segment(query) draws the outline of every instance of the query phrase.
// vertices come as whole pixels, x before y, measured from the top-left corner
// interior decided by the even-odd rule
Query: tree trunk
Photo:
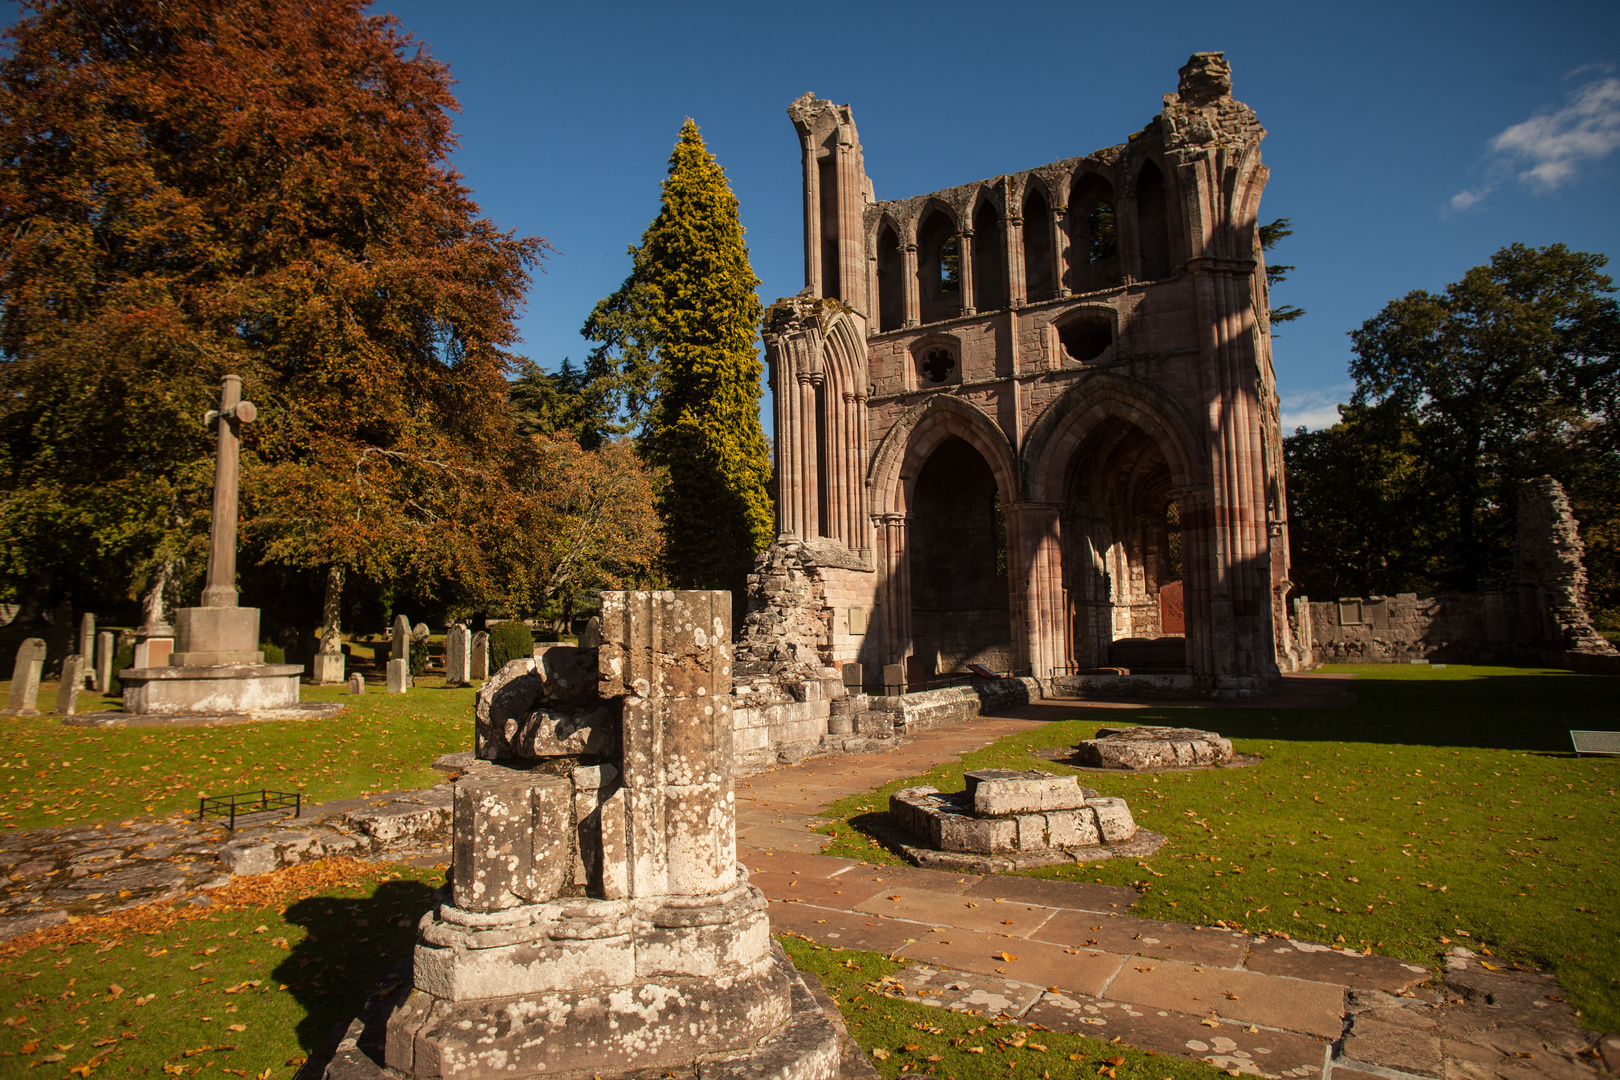
[[[342,566],[334,563],[328,566],[326,577],[326,588],[323,602],[322,623],[320,631],[321,651],[329,655],[341,652],[340,629],[341,606],[345,572]]]

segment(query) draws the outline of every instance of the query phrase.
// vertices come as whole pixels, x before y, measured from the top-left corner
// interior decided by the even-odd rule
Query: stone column
[[[963,315],[975,315],[978,309],[972,266],[973,229],[965,229],[959,235],[960,269],[960,284]]]
[[[912,651],[912,637],[907,539],[908,514],[891,513],[880,516],[881,535],[879,546],[883,553],[884,574],[881,585],[885,609],[884,621],[887,649],[884,663],[903,664]]]
[[[814,143],[813,136],[807,133],[802,137],[803,162],[805,280],[812,296],[823,296],[822,287],[821,251],[822,247],[820,203],[818,149]]]
[[[1061,504],[1054,502],[1020,502],[1009,507],[1009,556],[1016,552],[1017,563],[1009,568],[1009,575],[1021,581],[1022,620],[1027,651],[1026,660],[1036,678],[1047,678],[1069,662],[1065,652],[1067,607],[1062,580],[1062,544],[1060,517]],[[1018,541],[1016,549],[1012,541],[1015,522]]]
[[[4,715],[17,716],[38,716],[37,700],[40,678],[47,651],[46,641],[39,638],[27,638],[20,644],[14,663],[7,704]]]
[[[1009,203],[1009,211],[1006,221],[1005,257],[1007,262],[1007,272],[1010,306],[1015,309],[1027,303],[1027,286],[1024,261],[1023,218],[1012,211]],[[1016,363],[1013,372],[1018,372]]]
[[[801,489],[799,535],[805,538],[820,536],[820,509],[819,505],[821,473],[817,440],[816,388],[824,381],[821,372],[805,372],[799,373],[798,382],[799,403],[797,410]]]
[[[1050,229],[1053,279],[1055,284],[1055,296],[1064,297],[1071,295],[1065,263],[1069,245],[1069,237],[1064,225],[1068,207],[1054,207],[1051,211],[1051,217],[1046,226]]]
[[[917,248],[916,243],[905,243],[902,249],[902,272],[904,292],[904,327],[914,327],[920,325],[921,317]]]
[[[208,422],[217,424],[216,472],[214,485],[209,560],[206,583],[202,596],[202,607],[237,607],[237,591],[235,583],[239,474],[239,424],[244,421],[251,422],[257,417],[254,403],[241,401],[241,377],[231,374],[223,377],[219,411],[209,413]]]

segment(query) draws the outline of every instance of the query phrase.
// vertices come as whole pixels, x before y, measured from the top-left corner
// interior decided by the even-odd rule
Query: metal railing
[[[201,796],[199,808],[199,823],[211,816],[228,819],[228,832],[234,832],[237,816],[292,809],[294,818],[301,817],[301,793],[261,789],[256,792],[243,792],[220,796]]]

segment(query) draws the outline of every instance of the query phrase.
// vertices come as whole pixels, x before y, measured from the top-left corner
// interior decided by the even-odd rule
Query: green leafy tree
[[[506,395],[514,319],[545,241],[502,232],[482,217],[448,160],[454,144],[449,73],[388,16],[366,17],[359,0],[36,0],[10,30],[0,77],[0,531],[0,592],[41,591],[101,599],[139,593],[171,576],[200,573],[208,520],[212,442],[201,421],[225,372],[240,373],[261,417],[244,428],[244,579],[256,558],[313,571],[335,564],[390,583],[468,595],[490,590],[487,522],[506,485],[495,462],[513,435]]]
[[[522,361],[518,376],[511,382],[510,399],[519,428],[524,434],[547,436],[562,432],[570,433],[585,450],[598,450],[612,435],[624,433],[624,426],[617,416],[618,409],[614,375],[598,352],[593,354],[583,367],[575,367],[567,357],[555,372],[547,372],[531,361]]]
[[[646,461],[666,474],[659,498],[668,576],[676,588],[730,588],[739,611],[752,558],[770,542],[773,528],[769,450],[759,418],[762,365],[754,343],[761,312],[734,194],[691,119],[683,125],[662,189],[662,209],[632,252],[634,270],[621,288],[596,306],[584,332],[616,356],[627,413],[644,417],[637,443]]]
[[[1340,425],[1321,433],[1295,433],[1287,447],[1297,562],[1305,568],[1325,567],[1323,582],[1352,591],[1475,591],[1503,581],[1511,568],[1518,486],[1535,476],[1553,474],[1568,491],[1587,544],[1591,599],[1599,615],[1619,608],[1616,540],[1620,492],[1620,313],[1602,255],[1572,251],[1560,243],[1536,249],[1515,243],[1438,294],[1420,290],[1395,301],[1353,333],[1355,393]]]
[[[1280,218],[1259,227],[1259,238],[1263,252],[1269,254],[1282,239],[1292,235],[1291,220],[1287,218]],[[1305,310],[1294,305],[1284,305],[1271,308],[1268,321],[1273,325],[1297,320],[1306,314]],[[1280,264],[1266,264],[1265,269],[1268,291],[1287,279],[1287,275],[1294,270],[1296,266]]]

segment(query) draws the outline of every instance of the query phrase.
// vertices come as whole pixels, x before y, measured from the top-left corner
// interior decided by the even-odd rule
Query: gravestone
[[[889,664],[884,666],[885,696],[894,697],[902,696],[905,692],[905,667],[900,664]]]
[[[489,634],[483,630],[473,634],[471,639],[470,652],[469,679],[473,681],[483,681],[489,679]]]
[[[55,713],[65,716],[75,715],[77,694],[82,690],[84,664],[82,656],[76,654],[71,654],[64,658]]]
[[[425,672],[431,660],[431,655],[429,648],[430,628],[424,623],[419,622],[411,629],[411,649],[413,654],[420,652],[420,665]]]
[[[397,615],[393,623],[389,654],[390,658],[387,662],[385,692],[389,694],[405,693],[410,687],[409,659],[411,644],[411,630],[409,622],[404,615]]]
[[[732,771],[730,597],[726,592],[603,593],[601,647],[554,646],[542,660],[514,659],[477,694],[477,759],[454,781],[452,873],[420,924],[409,993],[388,1015],[382,1053],[392,1074],[449,1080],[544,1076],[700,1076],[835,1080],[841,1072],[837,1032],[769,932],[765,897],[737,863]],[[326,1077],[390,1076],[356,1051],[340,1050]]]
[[[342,650],[341,635],[334,630],[323,635],[320,648],[313,658],[312,679],[318,685],[336,685],[345,682],[346,658]]]
[[[348,683],[348,687],[350,695],[363,695],[365,692],[365,680],[362,674],[356,672],[349,676]]]
[[[459,686],[471,683],[471,632],[464,626],[456,623],[448,629],[445,641],[445,680],[447,684]]]
[[[85,612],[81,617],[79,631],[78,654],[81,658],[81,688],[94,688],[94,678],[95,668],[94,663],[96,640],[96,616],[90,612]]]
[[[587,649],[598,648],[601,643],[601,621],[599,617],[593,616],[587,620],[579,638],[579,647]]]
[[[38,638],[30,638],[23,641],[18,649],[12,676],[5,715],[18,716],[38,716],[37,699],[40,677],[47,650],[45,640]]]
[[[116,645],[116,636],[110,631],[100,631],[97,636],[95,659],[95,678],[94,687],[97,692],[107,694],[111,683],[113,662]]]

